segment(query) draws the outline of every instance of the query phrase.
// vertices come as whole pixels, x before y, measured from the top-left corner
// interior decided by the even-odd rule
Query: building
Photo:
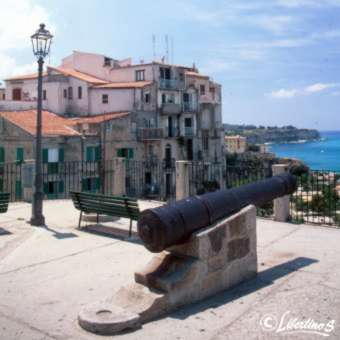
[[[236,153],[238,154],[243,153],[247,151],[247,142],[246,137],[236,135],[234,136],[225,136],[225,147],[227,152],[230,153]]]
[[[223,154],[223,136],[221,106],[221,86],[213,81],[207,76],[200,74],[196,68],[157,62],[132,64],[131,59],[117,60],[97,54],[76,52],[63,59],[59,67],[47,67],[43,81],[43,108],[64,117],[86,117],[115,112],[131,112],[131,119],[128,131],[134,134],[138,142],[133,156],[137,159],[145,159],[145,157],[170,158],[181,160],[197,160],[212,161],[220,158]],[[0,103],[0,111],[35,109],[36,105],[37,74],[6,78],[6,100]]]
[[[6,100],[5,99],[5,88],[1,87],[0,88],[0,101]]]

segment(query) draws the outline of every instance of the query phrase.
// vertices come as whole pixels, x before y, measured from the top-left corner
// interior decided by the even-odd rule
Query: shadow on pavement
[[[216,308],[222,305],[233,301],[273,284],[276,280],[299,270],[310,265],[318,262],[318,260],[304,257],[299,257],[267,269],[258,273],[256,277],[240,284],[230,289],[197,303],[185,307],[171,314],[170,317],[177,319],[185,319],[192,315],[211,308]]]
[[[65,232],[65,233],[57,231],[51,228],[50,228],[46,225],[43,227],[48,231],[52,232],[54,234],[53,236],[57,239],[61,239],[59,240],[65,239],[78,237],[79,236],[73,233],[67,232]]]
[[[0,236],[4,235],[8,235],[13,234],[7,230],[0,227]]]

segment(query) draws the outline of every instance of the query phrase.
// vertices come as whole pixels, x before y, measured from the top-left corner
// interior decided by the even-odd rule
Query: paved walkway
[[[77,323],[77,313],[83,305],[106,298],[121,286],[132,282],[134,271],[146,264],[152,256],[135,238],[129,240],[123,235],[122,239],[117,239],[77,230],[78,214],[69,201],[48,201],[44,207],[48,228],[33,228],[24,222],[30,218],[30,205],[22,203],[11,204],[9,212],[0,216],[0,339],[80,339],[106,339],[81,330]],[[328,228],[279,223],[258,219],[258,232],[259,276],[231,290],[199,303],[184,308],[164,318],[145,325],[139,331],[118,335],[115,339],[234,339],[315,339],[324,337],[316,334],[277,332],[271,328],[279,329],[274,320],[279,323],[282,319],[281,330],[291,326],[300,326],[296,322],[312,318],[314,322],[327,324],[328,339],[340,339],[340,230]],[[127,230],[128,221],[120,220],[114,222],[114,226]],[[156,202],[141,202],[141,207],[153,206]]]

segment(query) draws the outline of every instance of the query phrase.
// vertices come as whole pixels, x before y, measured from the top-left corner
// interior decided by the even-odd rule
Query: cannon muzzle
[[[138,221],[138,233],[146,248],[152,252],[159,252],[171,246],[182,243],[188,239],[193,232],[208,226],[221,219],[230,216],[250,204],[260,207],[266,203],[271,201],[279,197],[291,194],[296,190],[296,178],[290,174],[287,173],[254,183],[227,190],[221,190],[198,196],[191,197],[160,207],[143,211]]]

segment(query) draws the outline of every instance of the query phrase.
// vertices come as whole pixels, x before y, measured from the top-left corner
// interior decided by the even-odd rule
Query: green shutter
[[[59,150],[59,162],[64,162],[64,150],[65,149],[61,148]]]
[[[20,147],[16,149],[16,161],[19,162],[23,162],[24,160],[24,148]]]
[[[43,183],[43,189],[45,194],[47,195],[49,193],[49,189],[48,191],[49,187],[48,182],[44,182],[46,183]]]
[[[5,161],[5,151],[4,147],[0,147],[0,163],[4,163]]]
[[[94,148],[95,156],[95,161],[100,161],[101,159],[101,151],[100,146],[98,146]]]
[[[121,149],[117,149],[117,157],[123,157],[123,150]]]
[[[95,191],[99,191],[100,189],[100,178],[98,177],[94,179],[94,187]]]
[[[87,147],[86,150],[86,161],[88,161],[88,162],[93,160],[92,157],[92,147]]]
[[[134,157],[134,152],[133,148],[129,148],[128,151],[128,158],[131,159]]]
[[[0,192],[3,192],[3,188],[4,184],[3,186],[4,182],[2,178],[0,178]]]
[[[63,181],[59,181],[59,193],[64,193],[64,182]]]
[[[43,149],[43,163],[48,163],[48,149]]]
[[[88,182],[86,178],[82,179],[82,191],[88,191]]]
[[[22,195],[22,184],[20,180],[18,180],[17,182],[16,180],[15,187],[15,198],[17,199],[21,199]]]

